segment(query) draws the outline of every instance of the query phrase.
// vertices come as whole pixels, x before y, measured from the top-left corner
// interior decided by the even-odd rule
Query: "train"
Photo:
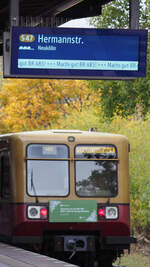
[[[128,139],[123,135],[91,131],[69,130],[62,130],[52,129],[50,130],[32,131],[4,134],[0,136],[0,239],[1,241],[24,247],[32,250],[82,267],[86,266],[91,267],[95,266],[106,267],[112,267],[113,262],[124,253],[125,250],[130,250],[130,244],[136,242],[134,237],[130,235],[130,210],[129,187],[129,151],[130,145]]]

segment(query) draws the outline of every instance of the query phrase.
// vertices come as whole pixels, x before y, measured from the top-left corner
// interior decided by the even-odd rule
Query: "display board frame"
[[[146,30],[111,29],[73,28],[51,28],[17,27],[12,27],[10,37],[11,45],[9,71],[7,68],[6,75],[8,77],[23,78],[49,78],[72,79],[98,79],[134,79],[138,77],[145,77],[146,73],[147,34]]]

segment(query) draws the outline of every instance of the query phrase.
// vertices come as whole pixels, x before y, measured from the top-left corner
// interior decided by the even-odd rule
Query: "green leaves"
[[[106,5],[102,10],[102,15],[91,19],[91,24],[94,24],[96,27],[101,28],[122,28],[127,27],[128,24],[129,26],[129,1],[128,1],[116,0],[118,1],[114,1]]]
[[[98,17],[91,18],[91,24],[94,25],[99,28],[116,28],[114,29],[121,28],[129,28],[129,8],[130,10],[129,2],[131,1],[127,0],[123,0],[125,1],[119,0],[115,0],[104,6],[102,10],[102,15],[101,15]],[[140,19],[139,17],[140,28],[147,29],[149,29],[150,27],[150,4],[149,0],[144,0],[146,1],[140,0],[139,0],[140,8]]]

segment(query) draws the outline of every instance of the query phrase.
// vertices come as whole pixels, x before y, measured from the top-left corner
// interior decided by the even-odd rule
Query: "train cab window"
[[[30,144],[27,148],[27,191],[29,195],[34,196],[64,196],[68,195],[69,191],[69,151],[67,146],[59,144],[60,145],[46,144]]]
[[[111,145],[77,145],[75,149],[75,162],[76,184],[76,193],[78,196],[85,197],[89,196],[94,197],[113,197],[117,195],[118,188],[117,175],[117,162],[118,164],[117,155],[117,151],[115,146]]]
[[[3,154],[1,155],[0,156],[0,198],[3,199],[8,199],[10,196],[10,167],[9,158],[8,154]]]

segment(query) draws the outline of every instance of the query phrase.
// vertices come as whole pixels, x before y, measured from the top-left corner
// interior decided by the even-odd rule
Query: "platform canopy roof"
[[[44,26],[50,26],[51,21],[56,24],[51,26],[57,26],[61,24],[72,19],[96,16],[101,14],[101,10],[102,6],[114,0],[19,0],[19,20],[20,25],[24,24],[24,27],[27,22],[32,22],[32,26],[40,26],[42,17],[45,24]],[[2,43],[3,32],[8,30],[10,26],[10,5],[11,1],[13,5],[13,3],[17,2],[13,0],[0,0],[0,43]]]

